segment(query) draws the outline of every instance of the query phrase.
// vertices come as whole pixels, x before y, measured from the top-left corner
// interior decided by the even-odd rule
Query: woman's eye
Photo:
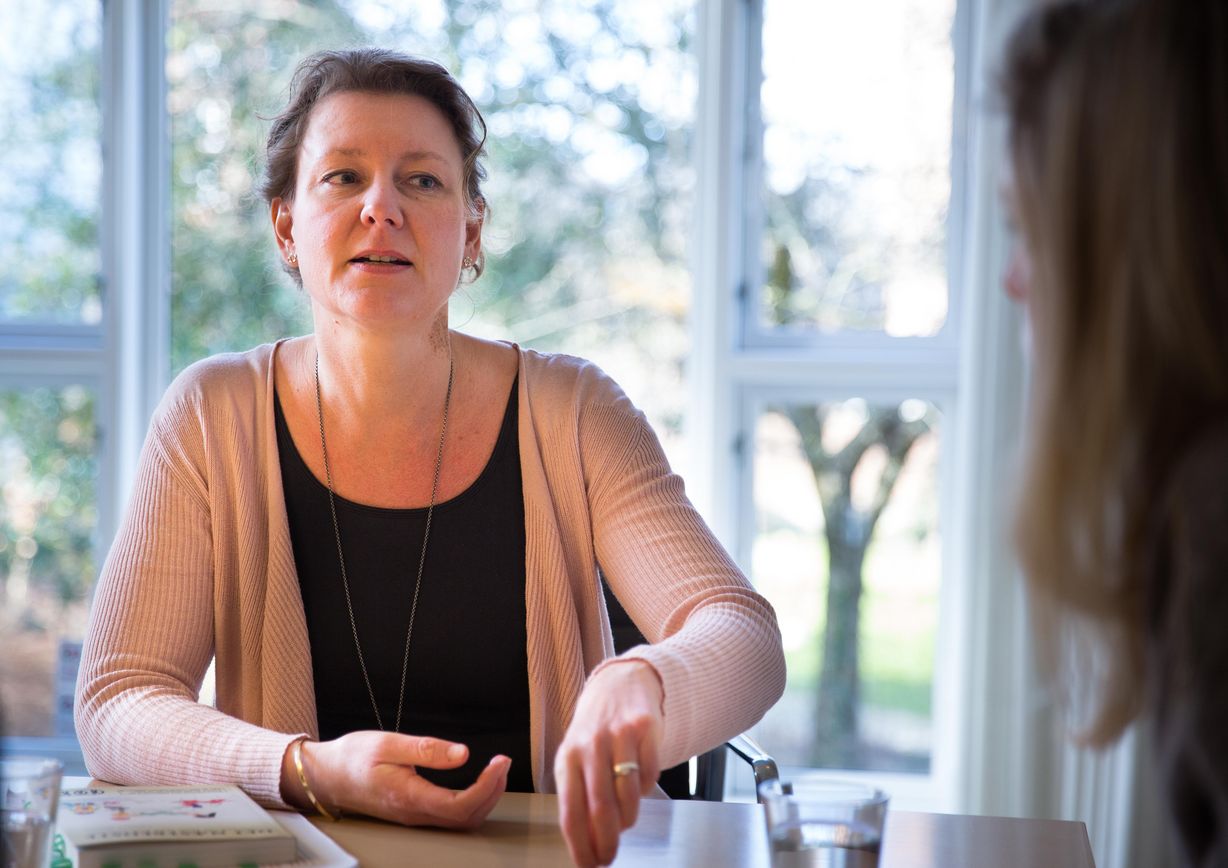
[[[324,182],[332,184],[351,184],[357,182],[357,174],[349,170],[339,170],[341,171],[332,172],[323,177]]]
[[[438,189],[441,185],[438,179],[429,175],[416,175],[411,178],[411,183],[420,189],[429,190]]]

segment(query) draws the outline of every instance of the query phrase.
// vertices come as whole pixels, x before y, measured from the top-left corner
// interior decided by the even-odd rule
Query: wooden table
[[[448,866],[523,866],[531,868],[573,865],[558,827],[557,798],[551,795],[506,793],[478,831],[460,833],[434,829],[407,829],[374,821],[346,818],[336,823],[313,817],[313,823],[359,860],[362,868],[399,865]],[[750,868],[766,868],[770,865],[766,831],[761,806],[733,803],[678,802],[643,799],[637,824],[621,836],[616,866],[746,866]]]
[[[336,824],[317,818],[312,821],[365,866],[423,865],[441,868],[495,866],[571,866],[557,823],[557,800],[555,796],[508,793],[502,798],[484,825],[475,832],[457,833],[431,829],[411,829],[349,817]],[[1083,823],[889,811],[879,868],[1095,868]],[[754,804],[643,800],[638,823],[622,836],[615,866],[671,866],[769,868],[770,860],[762,808]]]
[[[879,868],[961,868],[965,866],[995,866],[999,868],[1096,868],[1084,823],[1080,822],[904,812],[893,812],[889,810]]]
[[[430,866],[434,868],[475,868],[513,866],[531,868],[572,865],[557,823],[557,796],[507,792],[478,831],[462,833],[400,826],[348,816],[336,824],[315,816],[311,821],[367,868],[390,866]],[[1084,824],[1076,822],[889,811],[878,868],[1096,868]],[[694,802],[647,799],[641,802],[639,822],[622,836],[615,866],[659,866],[671,868],[771,868],[763,810],[758,804]],[[64,786],[115,786],[85,778],[65,778]]]

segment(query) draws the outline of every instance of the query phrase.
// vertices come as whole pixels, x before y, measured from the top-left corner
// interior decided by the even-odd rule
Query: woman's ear
[[[285,258],[295,255],[292,231],[293,219],[290,204],[280,197],[276,197],[270,203],[270,217],[279,248]]]
[[[481,234],[484,223],[486,209],[484,200],[480,199],[473,203],[470,217],[466,223],[465,255],[476,262],[481,252],[482,242]]]

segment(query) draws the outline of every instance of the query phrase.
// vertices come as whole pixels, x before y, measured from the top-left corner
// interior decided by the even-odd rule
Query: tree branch
[[[906,422],[895,416],[894,420],[884,425],[881,442],[888,452],[887,463],[880,477],[871,506],[867,511],[869,520],[868,525],[871,530],[877,522],[890,497],[908,455],[918,439],[931,429],[928,411],[922,418]]]

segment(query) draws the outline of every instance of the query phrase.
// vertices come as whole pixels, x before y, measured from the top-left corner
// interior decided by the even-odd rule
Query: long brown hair
[[[1048,674],[1058,682],[1083,740],[1100,745],[1116,737],[1142,706],[1146,541],[1165,482],[1190,441],[1228,409],[1228,4],[1218,0],[1105,0],[1048,5],[1029,16],[1016,31],[1009,48],[1003,86],[1010,117],[1010,147],[1022,232],[1033,262],[1030,299],[1035,351],[1015,532]]]

